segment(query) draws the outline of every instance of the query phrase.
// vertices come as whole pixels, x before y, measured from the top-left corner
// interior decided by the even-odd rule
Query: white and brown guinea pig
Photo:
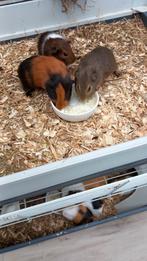
[[[67,65],[68,65],[72,64],[75,60],[75,56],[70,45],[69,41],[59,34],[46,32],[40,35],[38,42],[38,51],[39,55],[41,55],[50,56],[50,55],[54,56],[65,63]]]
[[[75,79],[75,88],[78,96],[83,100],[86,98],[91,97],[99,87],[103,85],[105,79],[112,73],[117,74],[115,75],[119,76],[119,74],[116,61],[112,51],[106,47],[98,46],[90,52],[85,55],[81,60],[77,69]]]
[[[71,96],[73,80],[71,79],[66,65],[61,61],[51,56],[32,56],[21,62],[18,68],[18,75],[20,80],[22,84],[23,89],[25,92],[27,96],[31,96],[33,91],[38,88],[41,88],[46,90],[48,94],[49,97],[58,109],[61,109],[68,105]]]
[[[87,222],[91,221],[95,219],[100,216],[101,213],[102,215],[103,205],[103,201],[98,199],[93,199],[93,201],[87,201],[79,205],[77,205],[67,208],[64,209],[62,213],[64,217],[68,220],[72,221],[76,224],[81,224],[86,221]],[[79,183],[74,185],[68,186],[62,189],[62,196],[66,196],[74,194],[80,192],[90,189],[95,188],[99,186],[105,185],[107,183],[106,181],[106,177],[101,177],[86,181],[83,183]]]

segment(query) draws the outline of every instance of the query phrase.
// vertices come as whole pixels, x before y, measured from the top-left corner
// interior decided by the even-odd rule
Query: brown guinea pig
[[[70,45],[69,41],[62,37],[61,35],[53,33],[51,34],[48,32],[46,32],[40,35],[38,42],[38,51],[39,55],[43,55],[50,56],[50,55],[54,56],[65,63],[67,65],[72,64],[75,60],[75,56]]]
[[[81,224],[84,222],[89,222],[94,220],[102,214],[103,206],[103,200],[98,199],[94,199],[91,201],[83,202],[82,204],[73,206],[68,208],[65,208],[63,211],[63,216],[67,219],[74,222],[76,224]],[[107,182],[106,177],[99,177],[91,180],[86,181],[82,183],[79,183],[74,185],[68,186],[62,189],[62,196],[66,196],[70,195],[87,190],[101,186],[107,184]]]
[[[96,90],[101,86],[103,85],[104,81],[111,73],[115,73],[118,77],[120,75],[117,71],[117,66],[115,58],[111,50],[106,47],[103,47],[99,46],[84,56],[81,60],[77,69],[75,79],[75,88],[78,96],[83,100],[93,95]]]
[[[37,88],[41,88],[46,89],[47,92],[49,97],[58,109],[61,109],[68,105],[71,96],[72,86],[73,81],[70,77],[68,70],[65,64],[61,61],[51,56],[33,56],[29,58],[28,58],[22,62],[20,64],[18,68],[18,75],[20,80],[22,84],[22,86],[27,96],[31,96],[33,91]]]

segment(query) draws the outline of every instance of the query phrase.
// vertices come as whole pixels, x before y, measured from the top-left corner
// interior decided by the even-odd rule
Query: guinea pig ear
[[[62,78],[58,75],[53,75],[53,77],[52,75],[48,81],[47,81],[45,85],[45,90],[46,88],[47,93],[51,100],[56,100],[57,97],[56,92],[56,86],[60,83],[61,79]]]
[[[71,44],[71,40],[67,39],[68,44]]]
[[[61,79],[61,83],[65,86],[71,86],[72,88],[72,86],[75,82],[75,80],[71,79],[71,77],[69,75],[67,76],[66,77]]]
[[[91,79],[94,83],[95,82],[97,78],[97,74],[96,70],[93,70],[91,74]]]

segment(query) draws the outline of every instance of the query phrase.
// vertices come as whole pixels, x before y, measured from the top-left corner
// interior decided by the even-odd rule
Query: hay
[[[7,246],[12,246],[19,243],[26,242],[39,237],[43,237],[49,234],[58,233],[64,229],[67,229],[72,227],[73,226],[72,222],[66,220],[62,215],[58,214],[52,214],[44,217],[40,217],[36,219],[14,225],[10,226],[9,227],[0,229],[0,248],[9,247]]]
[[[0,132],[0,158],[1,162],[0,169],[0,176],[34,167],[72,156],[95,150],[99,148],[134,139],[138,137],[147,135],[147,129],[146,125],[147,119],[146,105],[147,99],[147,85],[146,54],[147,50],[146,45],[147,39],[146,30],[142,23],[137,17],[131,20],[125,20],[109,24],[101,23],[62,31],[61,33],[71,40],[77,59],[75,63],[70,67],[73,74],[77,67],[80,58],[99,44],[108,46],[113,49],[115,55],[121,71],[121,78],[109,77],[99,92],[101,99],[95,115],[86,121],[78,123],[72,123],[66,122],[58,118],[54,113],[51,108],[47,94],[42,91],[36,91],[31,99],[25,96],[17,76],[17,69],[20,62],[24,59],[37,53],[36,44],[37,40],[36,38],[6,43],[0,45],[1,64],[0,65],[0,115],[1,119]]]
[[[87,4],[87,0],[82,1],[82,3],[79,2],[79,0],[61,0],[62,6],[62,10],[63,12],[67,12],[73,8],[74,6],[78,6],[81,10],[85,10]]]

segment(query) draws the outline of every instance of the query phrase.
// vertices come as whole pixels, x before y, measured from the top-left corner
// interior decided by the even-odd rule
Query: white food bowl
[[[57,109],[53,103],[51,101],[51,105],[55,113],[61,118],[67,121],[76,122],[87,120],[89,117],[93,115],[97,108],[99,101],[99,96],[97,92],[93,95],[93,97],[84,102],[80,101],[80,100],[77,96],[75,92],[75,90],[73,87],[73,93],[72,91],[71,99],[68,106],[62,110]],[[86,102],[90,102],[88,101],[92,101],[92,106],[90,106],[90,108],[86,107],[88,108],[82,107],[86,105],[87,106]],[[72,111],[70,111],[70,109],[72,110],[77,109],[77,111],[72,113]],[[82,109],[83,109],[81,113],[80,110]],[[69,109],[69,112],[68,110]],[[86,111],[83,111],[84,110]]]

